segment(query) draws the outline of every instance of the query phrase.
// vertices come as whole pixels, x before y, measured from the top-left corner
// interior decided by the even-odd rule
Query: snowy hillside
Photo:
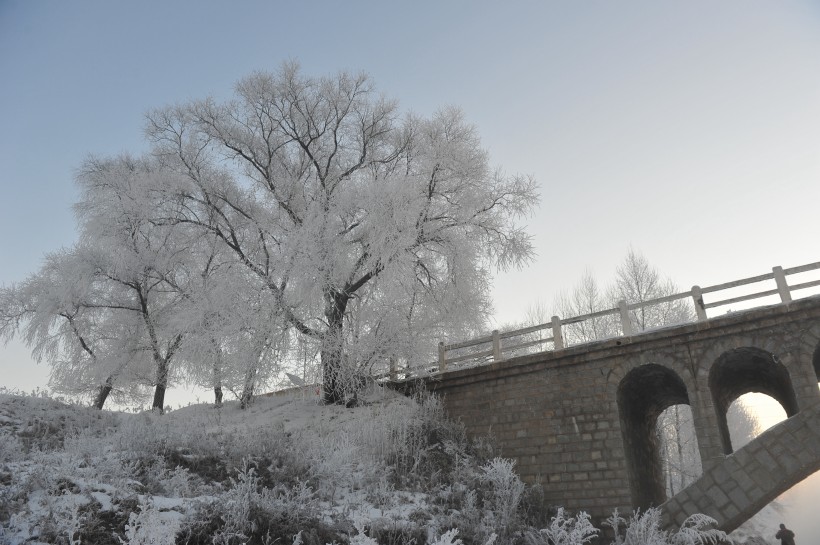
[[[318,405],[314,389],[259,398],[244,412],[231,402],[218,409],[205,405],[190,406],[164,415],[116,413],[68,405],[46,398],[0,394],[0,543],[107,544],[307,544],[348,543],[361,545],[436,544],[570,544],[587,542],[597,534],[583,513],[574,518],[556,507],[544,508],[538,487],[527,487],[516,477],[512,462],[496,457],[489,441],[468,442],[460,426],[445,420],[440,402],[434,398],[408,399],[374,385],[357,408]],[[658,520],[652,511],[636,523],[651,530]]]

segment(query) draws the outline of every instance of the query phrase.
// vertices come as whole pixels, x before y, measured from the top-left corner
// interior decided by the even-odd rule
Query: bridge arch
[[[733,450],[727,422],[727,413],[730,405],[741,395],[751,392],[763,393],[777,400],[790,418],[798,412],[797,397],[788,370],[773,353],[754,347],[741,347],[729,350],[720,355],[709,370],[709,387],[716,412],[719,434],[724,454],[731,454]]]
[[[619,382],[616,395],[633,506],[644,509],[659,505],[665,501],[666,497],[656,431],[656,426],[659,415],[667,408],[674,405],[690,404],[687,388],[679,374],[666,367],[653,363],[639,365],[627,372]]]

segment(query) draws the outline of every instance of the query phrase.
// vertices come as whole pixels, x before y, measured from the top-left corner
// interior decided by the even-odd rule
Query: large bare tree
[[[222,103],[207,99],[151,112],[147,131],[166,167],[183,176],[165,190],[175,206],[163,220],[193,225],[216,236],[246,269],[259,280],[282,322],[319,345],[326,403],[343,402],[353,373],[362,366],[352,345],[362,334],[377,335],[390,328],[395,338],[400,320],[387,320],[385,310],[393,298],[397,314],[410,315],[408,303],[424,301],[417,309],[436,309],[424,323],[427,328],[447,329],[449,323],[477,327],[489,310],[486,287],[492,268],[523,265],[533,253],[529,237],[516,220],[529,212],[538,199],[534,180],[492,169],[475,130],[456,109],[444,109],[430,118],[399,114],[396,103],[378,94],[366,76],[341,73],[332,77],[313,78],[303,75],[296,64],[285,64],[276,74],[258,72],[238,82],[234,100]],[[352,332],[354,300],[357,332]]]

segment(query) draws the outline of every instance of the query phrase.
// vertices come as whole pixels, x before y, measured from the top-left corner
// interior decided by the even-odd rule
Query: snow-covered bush
[[[632,514],[628,521],[620,517],[617,510],[604,523],[613,529],[615,537],[614,545],[714,545],[727,539],[725,532],[709,527],[717,523],[713,518],[700,514],[692,515],[686,519],[680,529],[673,531],[664,530],[661,526],[661,511],[657,508],[651,508],[642,513],[638,511]],[[626,526],[621,536],[621,526]]]
[[[4,463],[22,459],[25,453],[25,448],[22,441],[17,436],[9,434],[0,434],[0,463]]]
[[[162,545],[174,542],[176,534],[179,528],[179,519],[175,514],[167,512],[163,513],[147,500],[143,500],[139,505],[139,512],[129,514],[128,524],[124,527],[126,540],[120,539],[121,545]]]
[[[194,514],[190,515],[183,525],[179,542],[189,544],[212,543],[222,545],[231,545],[249,542],[253,543],[269,541],[287,542],[301,530],[307,528],[320,529],[329,536],[333,537],[318,519],[318,508],[314,492],[305,483],[289,488],[282,486],[271,488],[263,486],[256,469],[247,459],[235,477],[230,480],[231,486],[227,491],[217,497],[202,501]]]
[[[511,528],[516,519],[519,505],[526,486],[514,471],[515,461],[501,458],[495,458],[482,467],[482,479],[490,484],[492,492],[490,503],[498,527],[504,529]]]
[[[540,530],[527,532],[526,539],[528,545],[582,545],[590,542],[598,536],[599,530],[593,526],[587,513],[582,511],[575,517],[568,516],[563,508],[559,508],[555,516],[551,519],[548,527]]]
[[[430,545],[462,545],[462,541],[456,538],[459,532],[458,529],[451,529],[443,534]]]
[[[442,533],[445,529],[458,528],[461,540],[470,545],[481,545],[497,538],[504,544],[510,542],[512,535],[523,530],[519,513],[519,504],[526,487],[512,470],[514,464],[508,460],[497,458],[480,467],[475,463],[461,469],[462,481],[451,481],[447,486],[440,488],[438,499],[448,510],[431,522],[431,528],[437,533]]]
[[[360,449],[362,456],[367,456],[371,461],[393,468],[394,474],[399,481],[411,478],[423,478],[441,469],[436,464],[436,458],[441,462],[442,456],[435,456],[447,445],[456,445],[461,449],[466,448],[467,442],[463,427],[446,418],[441,400],[435,396],[421,395],[415,398],[414,403],[393,403],[372,408],[370,418],[363,419],[362,424],[352,430],[352,440]]]

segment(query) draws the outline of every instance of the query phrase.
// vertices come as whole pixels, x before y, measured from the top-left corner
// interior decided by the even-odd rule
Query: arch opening
[[[765,394],[757,393],[746,393],[737,398],[730,406],[727,412],[727,420],[732,444],[736,450],[743,447],[749,442],[773,426],[787,418],[786,412],[777,400]]]
[[[751,347],[743,347],[728,351],[721,355],[709,371],[709,386],[716,411],[720,437],[724,454],[731,454],[734,450],[727,418],[729,408],[741,395],[753,392],[764,394],[776,400],[782,407],[789,418],[799,411],[796,397],[788,371],[776,356],[764,350]]]
[[[668,407],[659,415],[656,426],[656,431],[658,438],[666,498],[672,497],[697,479],[702,473],[702,465],[691,406],[684,404],[676,404]]]
[[[633,505],[642,509],[660,505],[666,498],[665,485],[657,431],[657,421],[662,412],[672,405],[689,405],[689,397],[684,381],[673,371],[658,364],[645,364],[629,371],[620,382],[617,393],[619,416],[624,442],[627,467],[630,478],[630,489]]]

